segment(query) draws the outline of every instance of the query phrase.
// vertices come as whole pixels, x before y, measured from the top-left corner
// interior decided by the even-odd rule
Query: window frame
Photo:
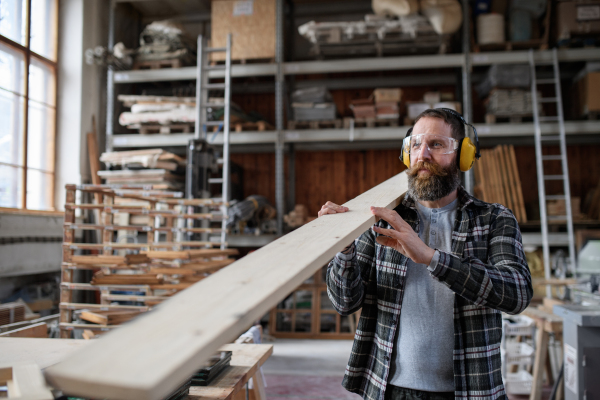
[[[22,165],[16,166],[12,164],[0,162],[0,165],[6,165],[22,169],[21,180],[20,208],[0,207],[0,212],[13,210],[30,211],[55,211],[56,151],[56,141],[58,110],[58,44],[59,0],[51,0],[54,4],[54,10],[53,23],[54,27],[49,34],[54,42],[52,55],[55,61],[48,58],[31,50],[31,16],[32,0],[27,0],[24,12],[27,16],[25,31],[25,46],[7,37],[0,34],[0,42],[23,56],[24,64],[23,95],[19,94],[23,99],[23,111],[21,124],[22,144]],[[28,147],[30,84],[30,68],[32,60],[42,63],[51,70],[54,82],[54,106],[46,105],[54,108],[54,121],[49,122],[53,131],[48,144],[52,147],[50,163],[51,171],[43,171],[51,176],[51,183],[44,194],[49,200],[49,208],[41,210],[33,209],[28,209],[27,202],[28,164]]]

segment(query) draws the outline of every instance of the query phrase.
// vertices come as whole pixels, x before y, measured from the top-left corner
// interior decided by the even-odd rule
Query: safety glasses
[[[446,136],[431,134],[414,134],[403,139],[403,150],[412,156],[418,154],[426,146],[431,154],[438,155],[451,154],[458,148],[459,144],[458,140]]]

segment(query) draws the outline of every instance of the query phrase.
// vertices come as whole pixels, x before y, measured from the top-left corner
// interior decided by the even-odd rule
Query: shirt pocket
[[[405,275],[405,257],[397,251],[389,247],[383,246],[377,243],[376,246],[376,268],[377,294],[378,298],[387,301],[396,301],[397,292]]]
[[[488,245],[487,241],[466,241],[463,251],[463,257],[470,257],[475,258],[487,264],[488,254]]]

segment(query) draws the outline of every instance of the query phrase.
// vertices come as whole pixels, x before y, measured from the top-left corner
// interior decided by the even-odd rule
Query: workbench
[[[232,356],[230,367],[226,369],[208,386],[191,386],[188,399],[197,400],[232,400],[244,387],[251,377],[253,381],[252,397],[258,400],[266,399],[262,375],[260,367],[269,357],[273,351],[273,345],[253,344],[225,344],[218,350],[223,351],[232,351]],[[59,362],[73,352],[91,343],[89,340],[21,338],[0,338],[0,367],[6,367],[19,364],[34,363],[43,369]]]

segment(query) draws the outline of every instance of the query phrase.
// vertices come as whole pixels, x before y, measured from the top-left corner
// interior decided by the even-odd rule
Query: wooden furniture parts
[[[117,399],[162,399],[176,388],[222,345],[234,339],[254,321],[263,315],[325,264],[337,253],[376,222],[369,206],[393,208],[399,204],[400,197],[408,189],[406,173],[400,173],[345,204],[349,208],[348,212],[317,219],[250,254],[164,302],[160,306],[118,329],[110,332],[60,363],[46,369],[46,377],[53,386],[73,395]]]
[[[271,310],[269,334],[276,338],[319,339],[344,339],[351,340],[354,336],[359,312],[348,317],[342,316],[336,311],[328,297],[325,276],[327,269],[327,265],[319,270],[282,301],[278,303],[276,307]]]
[[[234,262],[229,256],[237,254],[236,250],[206,248],[212,246],[213,242],[193,241],[183,241],[185,232],[210,232],[211,228],[188,228],[189,221],[221,219],[221,215],[210,213],[197,214],[189,211],[187,206],[204,205],[221,205],[208,199],[183,200],[177,197],[182,194],[155,190],[152,186],[137,187],[133,186],[117,188],[104,185],[67,185],[61,289],[60,318],[61,338],[69,338],[71,329],[82,328],[97,331],[106,331],[148,310],[155,305],[204,278],[206,274],[214,272]],[[78,224],[75,220],[75,211],[89,209],[102,211],[101,221],[95,224]],[[117,233],[132,231],[146,232],[146,243],[124,243],[114,239]],[[98,291],[100,304],[73,303],[73,291]],[[98,230],[101,243],[75,243],[75,230]],[[75,202],[77,191],[93,193],[100,196],[101,204],[79,204]],[[80,283],[72,281],[74,270],[92,270],[94,274],[90,282]],[[147,216],[141,225],[129,223],[118,225],[117,219],[128,221],[131,215]],[[89,310],[79,315],[81,319],[94,323],[89,325],[73,322],[74,313],[84,309]],[[136,305],[114,305],[119,301],[143,303]],[[95,251],[96,254],[75,255],[80,250]],[[137,251],[137,254],[113,254],[123,250]],[[112,291],[122,291],[116,294]]]
[[[542,395],[542,387],[544,372],[546,369],[546,374],[550,384],[553,384],[553,376],[550,368],[548,368],[548,347],[550,334],[554,335],[554,339],[562,341],[562,318],[542,310],[529,307],[522,314],[534,319],[537,327],[535,341],[535,358],[533,366],[533,375],[532,390],[530,396],[530,400],[540,400]],[[557,399],[563,398],[564,390],[557,390]]]

